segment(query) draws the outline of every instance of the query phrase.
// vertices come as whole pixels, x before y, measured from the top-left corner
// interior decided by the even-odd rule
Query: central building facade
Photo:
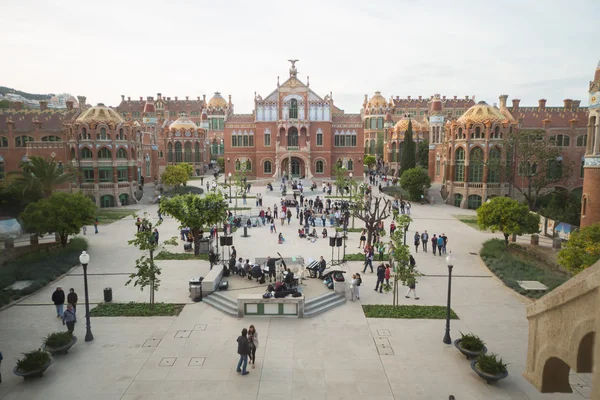
[[[310,89],[308,76],[306,83],[299,81],[295,64],[298,60],[290,60],[289,78],[281,84],[277,83],[277,88],[264,98],[255,93],[255,106],[252,114],[238,114],[232,113],[226,118],[224,133],[224,158],[226,174],[244,171],[248,177],[263,178],[279,178],[285,176],[310,179],[328,178],[333,175],[333,167],[337,164],[346,168],[348,174],[361,175],[363,171],[364,137],[363,123],[360,114],[347,114],[335,106],[331,93],[322,97]]]

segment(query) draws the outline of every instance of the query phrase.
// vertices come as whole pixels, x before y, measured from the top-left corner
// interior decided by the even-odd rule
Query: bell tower
[[[600,61],[594,74],[594,80],[590,82],[589,91],[589,110],[586,149],[584,160],[584,172],[583,187],[582,204],[580,226],[584,227],[600,222]]]
[[[436,150],[443,142],[444,127],[445,119],[443,115],[443,106],[439,94],[435,94],[430,103],[429,123],[430,127],[429,138],[429,155],[428,170],[430,178],[433,182],[440,179],[440,160],[436,155]]]

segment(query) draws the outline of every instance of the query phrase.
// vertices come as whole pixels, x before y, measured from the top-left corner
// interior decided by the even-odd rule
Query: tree
[[[27,161],[20,162],[21,171],[14,171],[9,174],[16,176],[12,183],[22,188],[23,192],[36,195],[40,197],[49,197],[55,189],[59,186],[69,182],[76,182],[78,174],[72,165],[64,165],[53,158],[49,161],[42,157],[38,156],[33,156]]]
[[[97,209],[95,204],[87,197],[80,193],[75,193],[55,192],[48,197],[28,205],[20,216],[22,222],[26,231],[40,235],[55,233],[59,235],[61,244],[64,248],[67,244],[69,235],[74,235],[80,232],[83,226],[93,224]]]
[[[189,227],[194,239],[194,254],[199,255],[199,241],[200,237],[199,233],[201,228],[208,227],[221,223],[226,219],[227,209],[227,205],[221,193],[208,193],[203,197],[197,196],[193,194],[189,194],[178,196],[171,198],[163,198],[160,203],[160,209],[163,214],[171,216],[179,221],[182,227]]]
[[[416,146],[413,137],[412,120],[409,120],[409,124],[404,136],[403,145],[402,159],[399,171],[399,176],[402,176],[405,170],[411,169],[416,167]]]
[[[185,186],[189,178],[188,172],[186,167],[182,167],[180,163],[177,165],[171,165],[167,166],[164,172],[161,177],[163,183],[169,186],[175,187],[177,189],[181,185]]]
[[[530,210],[534,210],[539,193],[545,188],[552,184],[568,177],[571,172],[571,165],[563,163],[561,158],[562,150],[551,138],[547,137],[544,130],[521,130],[509,133],[504,141],[504,146],[508,151],[513,160],[518,163],[516,167],[517,176],[515,176],[515,166],[506,169],[507,180],[512,181],[513,185],[526,199]],[[518,181],[521,185],[515,185]]]
[[[184,162],[183,162],[176,165],[183,169],[184,169],[188,175],[188,178],[190,178],[193,176],[194,170],[193,166],[191,164]],[[185,182],[184,185],[185,187]]]
[[[154,307],[154,296],[160,285],[160,280],[158,277],[161,273],[161,269],[155,264],[153,254],[160,247],[153,234],[153,229],[161,225],[160,219],[155,225],[149,214],[145,213],[141,219],[141,228],[137,232],[134,239],[128,241],[128,244],[136,247],[140,250],[149,252],[149,257],[144,254],[136,260],[136,266],[137,272],[129,275],[129,280],[124,284],[129,286],[133,281],[134,287],[139,286],[141,291],[150,286],[150,297],[149,302],[152,308]],[[161,243],[164,245],[177,245],[177,239],[175,236]],[[135,214],[133,216],[136,220],[139,216]]]
[[[391,241],[388,250],[391,264],[394,269],[394,275],[392,276],[393,288],[393,305],[399,305],[398,297],[400,292],[400,284],[405,285],[409,285],[417,282],[417,277],[422,276],[415,267],[410,265],[410,249],[408,245],[404,245],[403,240],[406,229],[412,220],[408,215],[402,214],[394,217],[397,224],[397,228],[391,237]],[[391,288],[386,287],[387,291]]]
[[[367,170],[371,170],[374,165],[375,167],[377,160],[376,162],[376,157],[373,155],[365,155],[364,158],[363,164],[369,169]]]
[[[597,223],[583,228],[571,234],[563,249],[558,253],[558,263],[574,275],[579,273],[588,267],[596,263],[600,258],[600,223]]]
[[[478,225],[481,229],[485,229],[489,228],[492,232],[500,231],[504,234],[506,247],[508,248],[509,241],[509,237],[512,233],[517,235],[539,233],[539,215],[531,213],[527,205],[522,204],[515,200],[508,197],[495,197],[481,205],[477,210]]]
[[[224,157],[218,157],[217,160],[217,164],[221,171],[222,169],[223,171],[225,164],[225,162]]]
[[[388,218],[391,214],[390,200],[384,197],[373,197],[371,194],[365,195],[363,193],[365,189],[361,190],[357,190],[353,196],[353,204],[351,208],[351,215],[356,218],[364,222],[367,233],[367,244],[371,245],[373,236],[381,222]]]
[[[335,177],[335,181],[334,183],[338,192],[343,196],[348,186],[348,180],[346,176],[347,169],[341,165],[341,162],[334,164],[333,169],[333,173]]]
[[[420,142],[419,142],[417,146],[417,157],[419,166],[424,167],[422,168],[428,169],[429,155],[429,142],[428,140],[424,140]]]
[[[428,174],[427,170],[419,167],[407,170],[401,175],[400,179],[400,183],[402,188],[408,191],[409,196],[410,200],[416,201],[420,199],[423,194],[424,196],[424,190],[431,187],[431,179]]]
[[[553,192],[538,198],[538,202],[535,207],[539,207],[539,214],[540,214],[553,220],[566,223],[573,225],[578,226],[580,222],[581,212],[581,197],[576,195],[567,189],[556,187]]]

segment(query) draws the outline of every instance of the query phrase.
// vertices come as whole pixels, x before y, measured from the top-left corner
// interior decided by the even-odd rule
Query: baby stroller
[[[343,275],[343,274],[347,272],[340,270],[334,270],[327,273],[322,276],[324,284],[330,289],[334,289],[334,282],[345,282],[345,279]]]

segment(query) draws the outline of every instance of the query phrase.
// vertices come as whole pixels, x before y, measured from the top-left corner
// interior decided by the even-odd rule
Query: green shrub
[[[30,352],[24,353],[23,352],[24,358],[17,360],[16,368],[21,372],[29,372],[38,370],[44,367],[51,359],[50,353],[39,349]]]
[[[200,254],[196,257],[193,252],[187,253],[175,253],[164,250],[157,254],[154,258],[156,260],[209,260],[208,254]]]
[[[502,359],[497,360],[497,354],[493,353],[488,354],[483,354],[478,356],[477,361],[477,365],[480,370],[485,373],[491,375],[495,375],[502,374],[507,371],[507,364],[504,364]]]
[[[125,316],[129,317],[138,316],[178,316],[184,306],[180,304],[166,303],[154,303],[153,307],[148,303],[141,303],[131,302],[129,303],[103,303],[99,304],[90,311],[90,316],[97,317],[114,317]]]
[[[463,349],[468,350],[473,352],[477,352],[482,351],[485,344],[477,335],[469,334],[464,335],[461,331],[461,340],[460,345]]]
[[[53,348],[58,348],[66,345],[72,343],[73,336],[71,332],[67,331],[61,332],[55,332],[50,334],[45,338],[44,343],[47,346]]]
[[[96,215],[98,219],[100,224],[109,224],[120,220],[126,217],[132,216],[139,210],[125,209],[120,209],[106,208],[98,210]]]
[[[363,228],[349,228],[348,227],[347,232],[352,233],[361,233]],[[342,228],[336,228],[336,232],[342,232],[345,230]]]
[[[344,257],[344,260],[349,261],[365,261],[365,254],[363,253],[354,253],[350,254],[346,254]],[[375,251],[373,263],[379,262],[380,258],[379,257],[379,253]],[[389,254],[384,254],[383,261],[389,261]]]
[[[389,318],[412,319],[446,319],[447,309],[445,306],[430,306],[408,305],[401,305],[397,306],[389,305],[362,305],[364,313],[367,318]],[[458,319],[458,317],[452,309],[450,317],[452,319]]]

